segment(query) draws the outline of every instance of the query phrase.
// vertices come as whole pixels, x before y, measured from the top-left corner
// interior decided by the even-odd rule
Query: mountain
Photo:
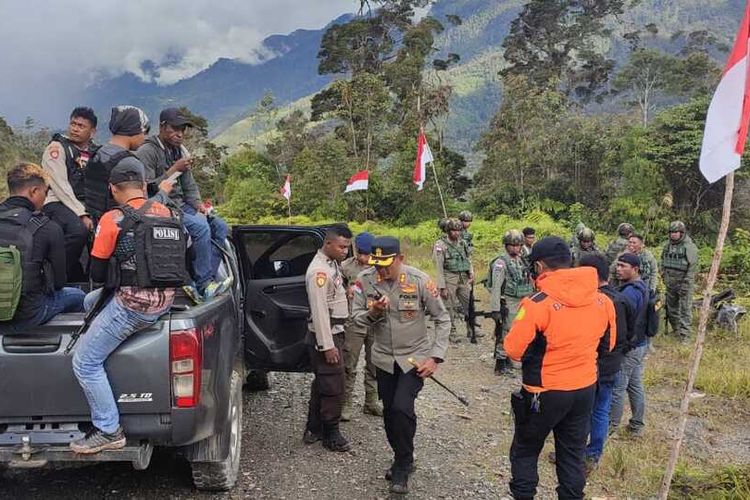
[[[468,156],[470,166],[476,166],[479,159],[474,152],[474,145],[498,108],[501,100],[501,89],[497,74],[504,65],[501,43],[509,31],[512,20],[516,18],[526,0],[438,0],[431,7],[430,14],[443,22],[448,14],[458,15],[463,21],[459,26],[452,26],[445,22],[447,30],[437,38],[438,58],[452,52],[461,55],[461,63],[450,69],[443,78],[454,86],[451,109],[446,131],[448,145]],[[643,28],[651,22],[660,30],[652,43],[667,49],[678,49],[672,35],[705,29],[714,34],[720,42],[731,43],[736,31],[745,0],[642,0],[638,5],[610,23],[613,33],[612,39],[602,41],[602,50],[620,62],[627,58],[628,50],[624,44],[616,42],[625,33]],[[244,142],[258,143],[265,132],[265,128],[250,116],[238,121],[216,137],[217,142],[232,147]],[[280,117],[295,109],[309,109],[309,96],[305,96],[278,111]],[[717,54],[718,59],[726,58],[725,54]]]
[[[325,28],[318,30],[298,30],[286,35],[274,35],[264,39],[263,46],[277,56],[256,64],[248,64],[228,59],[220,59],[203,71],[191,77],[168,86],[161,86],[143,81],[129,72],[117,78],[102,81],[88,88],[86,92],[86,101],[96,109],[100,116],[107,117],[111,106],[126,103],[142,107],[153,120],[157,117],[160,109],[169,106],[186,106],[209,120],[212,134],[217,133],[248,114],[268,90],[272,91],[277,101],[284,104],[316,92],[331,81],[333,77],[317,75],[317,52]],[[337,23],[347,22],[352,16],[344,15],[332,22]]]

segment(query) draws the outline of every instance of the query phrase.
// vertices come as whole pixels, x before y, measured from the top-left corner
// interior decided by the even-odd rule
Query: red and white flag
[[[361,190],[367,190],[369,182],[369,172],[366,170],[355,173],[351,178],[350,178],[345,189],[345,193]]]
[[[722,77],[708,110],[700,159],[700,171],[711,184],[740,167],[741,156],[744,151],[748,133],[748,124],[750,120],[750,67],[748,63],[750,50],[750,2],[748,2],[739,32]]]
[[[290,200],[291,196],[291,176],[287,175],[285,179],[285,181],[284,185],[280,188],[280,192],[283,197],[288,200]]]
[[[421,191],[423,189],[426,178],[426,164],[433,162],[433,157],[431,151],[427,142],[425,134],[421,132],[418,138],[418,147],[413,176],[413,182],[417,187],[417,191]]]

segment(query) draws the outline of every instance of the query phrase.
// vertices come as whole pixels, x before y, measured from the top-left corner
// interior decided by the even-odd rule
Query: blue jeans
[[[132,334],[155,323],[166,310],[152,315],[142,314],[123,307],[116,298],[112,298],[92,322],[87,332],[81,336],[75,350],[72,362],[74,374],[82,388],[89,405],[93,425],[105,433],[115,433],[119,426],[119,411],[104,366],[105,361],[114,350]],[[86,296],[86,305],[89,310],[95,303],[100,290],[96,290]]]
[[[211,243],[212,239],[222,243],[228,237],[228,225],[220,218],[215,216],[208,218],[204,215],[197,212],[195,208],[188,204],[184,204],[181,208],[183,212],[183,222],[192,239],[193,247],[193,277],[199,290],[214,279],[222,257],[221,251]]]
[[[615,384],[610,413],[610,422],[613,427],[618,427],[623,415],[625,391],[628,394],[632,416],[629,423],[630,430],[639,431],[644,427],[645,403],[645,392],[642,381],[643,369],[643,360],[648,349],[648,343],[630,350],[625,356],[621,370],[618,374]]]
[[[591,427],[589,443],[586,449],[586,457],[595,461],[598,461],[602,455],[608,432],[610,409],[614,385],[614,381],[597,381],[596,392],[594,406],[591,417]]]
[[[70,287],[65,287],[59,290],[55,290],[52,294],[43,296],[43,299],[35,316],[22,321],[11,323],[15,329],[20,329],[29,328],[45,324],[57,315],[63,313],[84,312],[84,298],[86,294],[81,289]]]

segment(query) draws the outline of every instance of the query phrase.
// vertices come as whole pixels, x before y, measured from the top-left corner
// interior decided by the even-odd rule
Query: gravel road
[[[307,446],[300,441],[304,425],[310,374],[272,374],[270,391],[244,394],[244,430],[241,473],[235,489],[227,494],[213,495],[196,492],[192,487],[188,464],[172,452],[157,449],[148,471],[134,471],[129,464],[109,464],[8,470],[0,475],[0,488],[5,498],[234,498],[317,499],[388,498],[387,483],[383,477],[391,457],[380,419],[356,412],[352,422],[342,424],[343,432],[352,441],[353,449],[348,453],[329,453],[318,444]],[[410,480],[411,498],[500,498],[506,494],[508,474],[507,444],[512,436],[512,425],[507,410],[507,395],[519,382],[511,378],[499,378],[492,375],[491,339],[485,338],[478,346],[465,343],[450,349],[447,361],[437,376],[471,401],[468,410],[429,380],[416,403],[419,421],[416,448],[418,470]],[[356,396],[359,403],[363,399],[360,373]]]

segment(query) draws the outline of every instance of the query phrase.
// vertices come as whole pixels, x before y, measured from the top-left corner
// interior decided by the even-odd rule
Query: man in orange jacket
[[[585,267],[571,269],[571,253],[565,241],[557,237],[547,237],[537,242],[528,258],[536,276],[537,293],[523,299],[503,346],[510,359],[522,360],[523,388],[512,395],[512,405],[515,418],[515,432],[510,454],[512,477],[509,487],[515,499],[534,498],[538,482],[537,462],[546,438],[550,432],[554,433],[558,482],[557,493],[559,498],[582,499],[585,484],[584,453],[589,432],[597,377],[597,351],[612,351],[616,338],[615,310],[612,301],[599,291],[596,269]]]

